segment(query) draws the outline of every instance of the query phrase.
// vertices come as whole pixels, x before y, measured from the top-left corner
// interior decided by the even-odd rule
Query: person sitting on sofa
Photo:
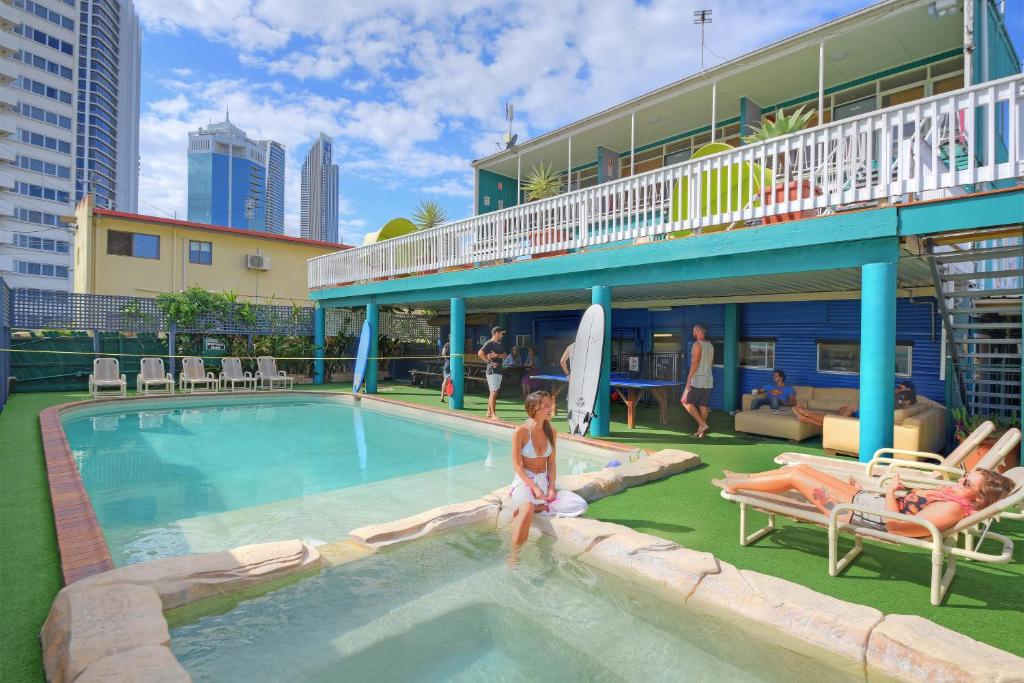
[[[911,380],[901,380],[894,389],[895,409],[903,408],[916,402],[916,388]],[[793,411],[799,421],[822,426],[827,413],[812,411],[805,407],[795,406]],[[859,404],[854,404],[840,407],[835,414],[844,417],[859,418]]]
[[[762,396],[758,396],[752,399],[750,409],[757,410],[765,405],[770,405],[773,412],[778,412],[781,406],[795,405],[795,392],[793,388],[785,385],[785,381],[786,377],[785,372],[776,368],[773,372],[773,385],[761,388]]]

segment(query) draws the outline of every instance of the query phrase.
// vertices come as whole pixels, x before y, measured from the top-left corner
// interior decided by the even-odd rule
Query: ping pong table
[[[644,394],[649,392],[659,404],[659,423],[667,426],[669,417],[669,399],[673,388],[683,386],[682,382],[665,380],[643,379],[633,379],[623,376],[612,375],[610,386],[624,393],[623,398],[627,408],[627,424],[630,429],[635,428],[636,408],[637,404]],[[540,374],[531,376],[531,382],[547,382],[548,390],[557,404],[558,396],[568,387],[568,378],[564,375],[555,375]]]

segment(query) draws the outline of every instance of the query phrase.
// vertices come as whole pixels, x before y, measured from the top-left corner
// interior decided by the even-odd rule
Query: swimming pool
[[[292,395],[231,397],[220,396],[107,403],[68,410],[60,416],[70,447],[114,561],[118,566],[167,556],[227,549],[250,543],[297,538],[315,543],[343,539],[354,528],[415,514],[436,506],[478,498],[511,481],[510,447],[511,430],[454,417],[343,396]],[[605,463],[596,450],[562,441],[558,469],[563,474],[592,471]]]
[[[172,651],[196,681],[271,680],[308,681],[682,681],[864,681],[865,671],[860,662],[815,659],[761,639],[734,624],[681,607],[678,596],[669,596],[599,570],[557,552],[550,540],[541,536],[526,544],[516,569],[506,566],[507,542],[493,531],[476,529],[438,535],[351,562],[262,597],[244,602],[225,614],[207,617],[172,631]]]

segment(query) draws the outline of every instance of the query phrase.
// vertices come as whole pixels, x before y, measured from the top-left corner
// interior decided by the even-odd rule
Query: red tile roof
[[[275,234],[260,231],[240,229],[193,222],[154,216],[109,210],[97,207],[93,209],[95,215],[126,219],[172,226],[178,226],[224,233],[317,246],[328,247],[338,250],[351,249],[353,245],[348,245]]]

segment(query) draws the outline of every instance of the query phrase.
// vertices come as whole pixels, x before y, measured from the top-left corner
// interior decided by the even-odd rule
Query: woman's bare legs
[[[823,422],[826,414],[812,411],[798,406],[794,406],[793,411],[796,416],[798,421],[819,426],[823,426]]]
[[[849,502],[860,489],[856,486],[816,470],[804,464],[772,471],[752,474],[745,479],[727,479],[723,482],[717,482],[730,492],[746,490],[773,493],[782,493],[792,490],[797,491],[822,512],[828,514],[836,504]]]
[[[513,532],[512,539],[513,546],[510,561],[511,565],[517,562],[519,549],[528,538],[532,517],[534,513],[534,506],[532,502],[528,502],[521,505],[514,514],[517,518]]]

